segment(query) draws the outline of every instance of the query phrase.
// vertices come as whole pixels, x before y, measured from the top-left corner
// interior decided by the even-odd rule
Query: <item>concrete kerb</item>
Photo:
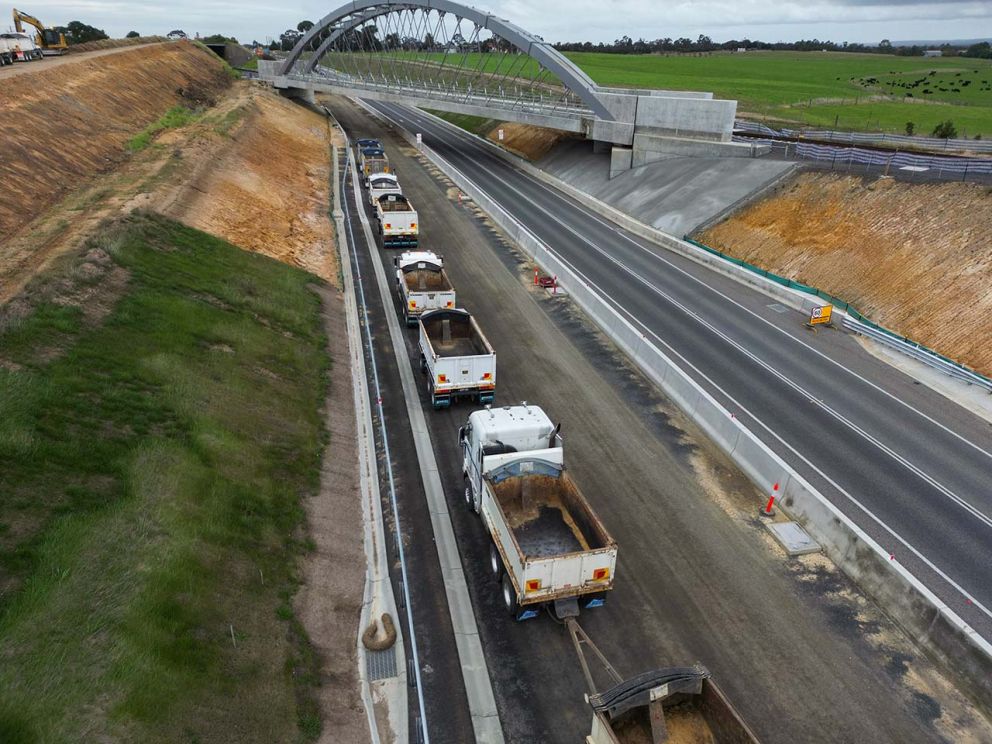
[[[441,565],[443,579],[476,740],[480,744],[502,744],[504,739],[486,662],[463,572],[455,538],[433,450],[409,361],[404,354],[403,333],[395,314],[388,311],[392,306],[389,282],[380,262],[373,257],[372,262],[380,296],[386,309],[388,331],[397,361],[407,411],[411,425],[422,480],[428,502],[432,527]],[[370,248],[377,245],[364,212],[358,211],[367,243]],[[356,176],[352,181],[357,203],[362,204]]]
[[[626,320],[555,256],[552,251],[461,173],[431,149],[421,144],[419,149],[460,188],[466,192],[510,236],[518,239],[518,245],[548,272],[554,271],[566,282],[576,303],[677,403],[724,451],[764,493],[777,481],[785,492],[779,503],[785,513],[805,527],[823,547],[828,557],[857,582],[902,629],[954,676],[969,686],[966,691],[988,713],[992,712],[992,646],[876,542],[782,460]],[[409,142],[417,148],[415,137],[400,126]],[[643,354],[631,342],[638,337],[642,338]]]
[[[337,148],[333,147],[332,154],[334,207],[333,214],[338,237],[338,251],[342,269],[354,403],[358,428],[357,444],[359,452],[360,488],[363,501],[364,550],[366,555],[367,569],[357,642],[360,686],[373,744],[380,744],[381,740],[374,708],[373,684],[377,685],[378,694],[386,703],[394,743],[403,744],[409,740],[408,725],[407,676],[403,636],[386,561],[385,530],[381,506],[371,411],[368,404],[367,373],[360,328],[357,303],[338,184]],[[368,680],[366,650],[362,642],[363,631],[383,612],[388,612],[394,619],[397,633],[394,651],[398,656],[397,677],[392,680],[383,680],[373,683]]]

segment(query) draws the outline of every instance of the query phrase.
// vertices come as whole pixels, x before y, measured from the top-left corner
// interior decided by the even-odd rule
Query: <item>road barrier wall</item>
[[[779,484],[780,508],[809,531],[830,558],[881,606],[885,612],[934,658],[967,686],[966,692],[988,713],[992,713],[992,646],[914,576],[903,565],[812,486],[677,365],[570,266],[467,177],[431,149],[416,142],[415,135],[399,127],[404,137],[482,208],[498,226],[548,274],[556,275],[575,303],[592,318],[596,325],[724,451],[763,493],[771,492],[774,484]],[[775,284],[788,293],[795,291]]]

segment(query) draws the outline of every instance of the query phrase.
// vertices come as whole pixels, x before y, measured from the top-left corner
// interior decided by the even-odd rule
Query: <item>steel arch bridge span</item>
[[[347,82],[354,84],[364,71],[371,80],[378,63],[382,84],[399,83],[395,53],[388,71],[384,70],[381,58],[391,51],[407,49],[406,67],[421,64],[422,70],[436,74],[439,89],[452,84],[451,67],[437,62],[436,57],[461,59],[463,78],[472,75],[467,92],[473,91],[472,82],[483,89],[493,108],[524,106],[558,109],[573,115],[584,109],[589,116],[608,122],[616,119],[592,80],[578,67],[541,38],[495,15],[448,0],[352,0],[325,16],[301,38],[279,70],[279,74],[291,78],[311,78],[322,71],[321,60],[347,50],[354,59],[360,51],[368,56],[364,69],[336,70],[330,76],[343,85]],[[529,66],[547,76],[546,82],[520,79],[522,65],[516,62],[501,63],[485,63],[476,59],[485,45],[527,56],[537,64]],[[371,28],[379,31],[375,24],[384,20],[391,31],[384,40],[360,30]],[[438,31],[452,28],[452,18],[456,29],[454,38],[442,38]],[[554,99],[553,83],[560,83],[568,94]],[[522,81],[531,85],[527,96],[520,92]],[[547,96],[533,96],[534,85]],[[466,37],[461,22],[469,25]],[[364,42],[365,49],[356,49]]]

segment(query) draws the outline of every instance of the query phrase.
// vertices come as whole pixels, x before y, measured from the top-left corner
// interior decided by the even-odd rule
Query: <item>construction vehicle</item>
[[[6,38],[7,34],[0,34],[0,67],[11,64],[15,61],[15,56],[12,43]]]
[[[360,150],[358,165],[362,176],[363,184],[365,187],[369,187],[369,179],[376,174],[392,172],[390,166],[389,161],[383,150],[379,147],[367,147]]]
[[[378,224],[383,248],[416,248],[419,240],[418,214],[408,199],[401,194],[388,193],[375,201],[375,214]]]
[[[480,515],[490,537],[489,571],[508,613],[518,621],[536,617],[545,606],[561,620],[578,615],[581,608],[601,607],[613,586],[618,546],[577,486],[565,470],[560,430],[540,407],[526,404],[474,411],[459,432],[466,508]]]
[[[18,61],[30,61],[42,59],[43,55],[42,50],[37,46],[32,38],[25,34],[21,33],[4,33],[0,35],[0,44],[9,56],[11,62]]]
[[[52,29],[47,28],[40,20],[15,8],[13,14],[14,26],[18,33],[25,33],[23,24],[28,24],[36,28],[35,43],[44,56],[58,56],[64,54],[68,47],[64,34]]]
[[[398,179],[395,174],[389,173],[379,173],[372,175],[369,179],[369,187],[368,192],[369,204],[374,207],[378,199],[383,196],[389,194],[402,194]]]
[[[435,410],[447,407],[457,398],[469,398],[483,404],[494,402],[496,375],[496,360],[494,350],[469,312],[461,309],[438,309],[422,314],[419,319],[419,342],[421,369],[428,377],[427,391]]]
[[[584,741],[588,744],[759,744],[758,738],[713,679],[709,671],[698,663],[690,667],[671,667],[650,671],[625,679],[617,671],[574,618],[566,618],[565,624],[571,636],[590,692],[585,697],[593,712],[591,731]],[[601,679],[604,672],[611,687],[599,693],[587,652],[597,660]]]
[[[416,326],[420,315],[431,310],[455,308],[456,294],[448,277],[444,270],[442,258],[434,253],[425,251],[412,251],[403,253],[395,259],[397,288],[403,309],[404,320],[408,326]]]

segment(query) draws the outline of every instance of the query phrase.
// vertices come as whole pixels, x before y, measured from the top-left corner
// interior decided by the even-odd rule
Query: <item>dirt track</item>
[[[60,66],[80,62],[87,62],[103,56],[134,50],[135,45],[71,54],[54,57],[47,57],[39,62],[20,63],[0,68],[0,80],[6,79],[25,74],[47,71]],[[158,44],[148,44],[145,48],[153,46]]]
[[[992,310],[992,246],[987,239],[992,232],[992,191],[976,184],[905,184],[886,179],[866,181],[856,177],[819,173],[805,173],[773,195],[706,231],[701,238],[705,243],[754,264],[824,290],[847,301],[875,321],[987,374],[992,374],[992,344],[988,344],[987,320]]]

